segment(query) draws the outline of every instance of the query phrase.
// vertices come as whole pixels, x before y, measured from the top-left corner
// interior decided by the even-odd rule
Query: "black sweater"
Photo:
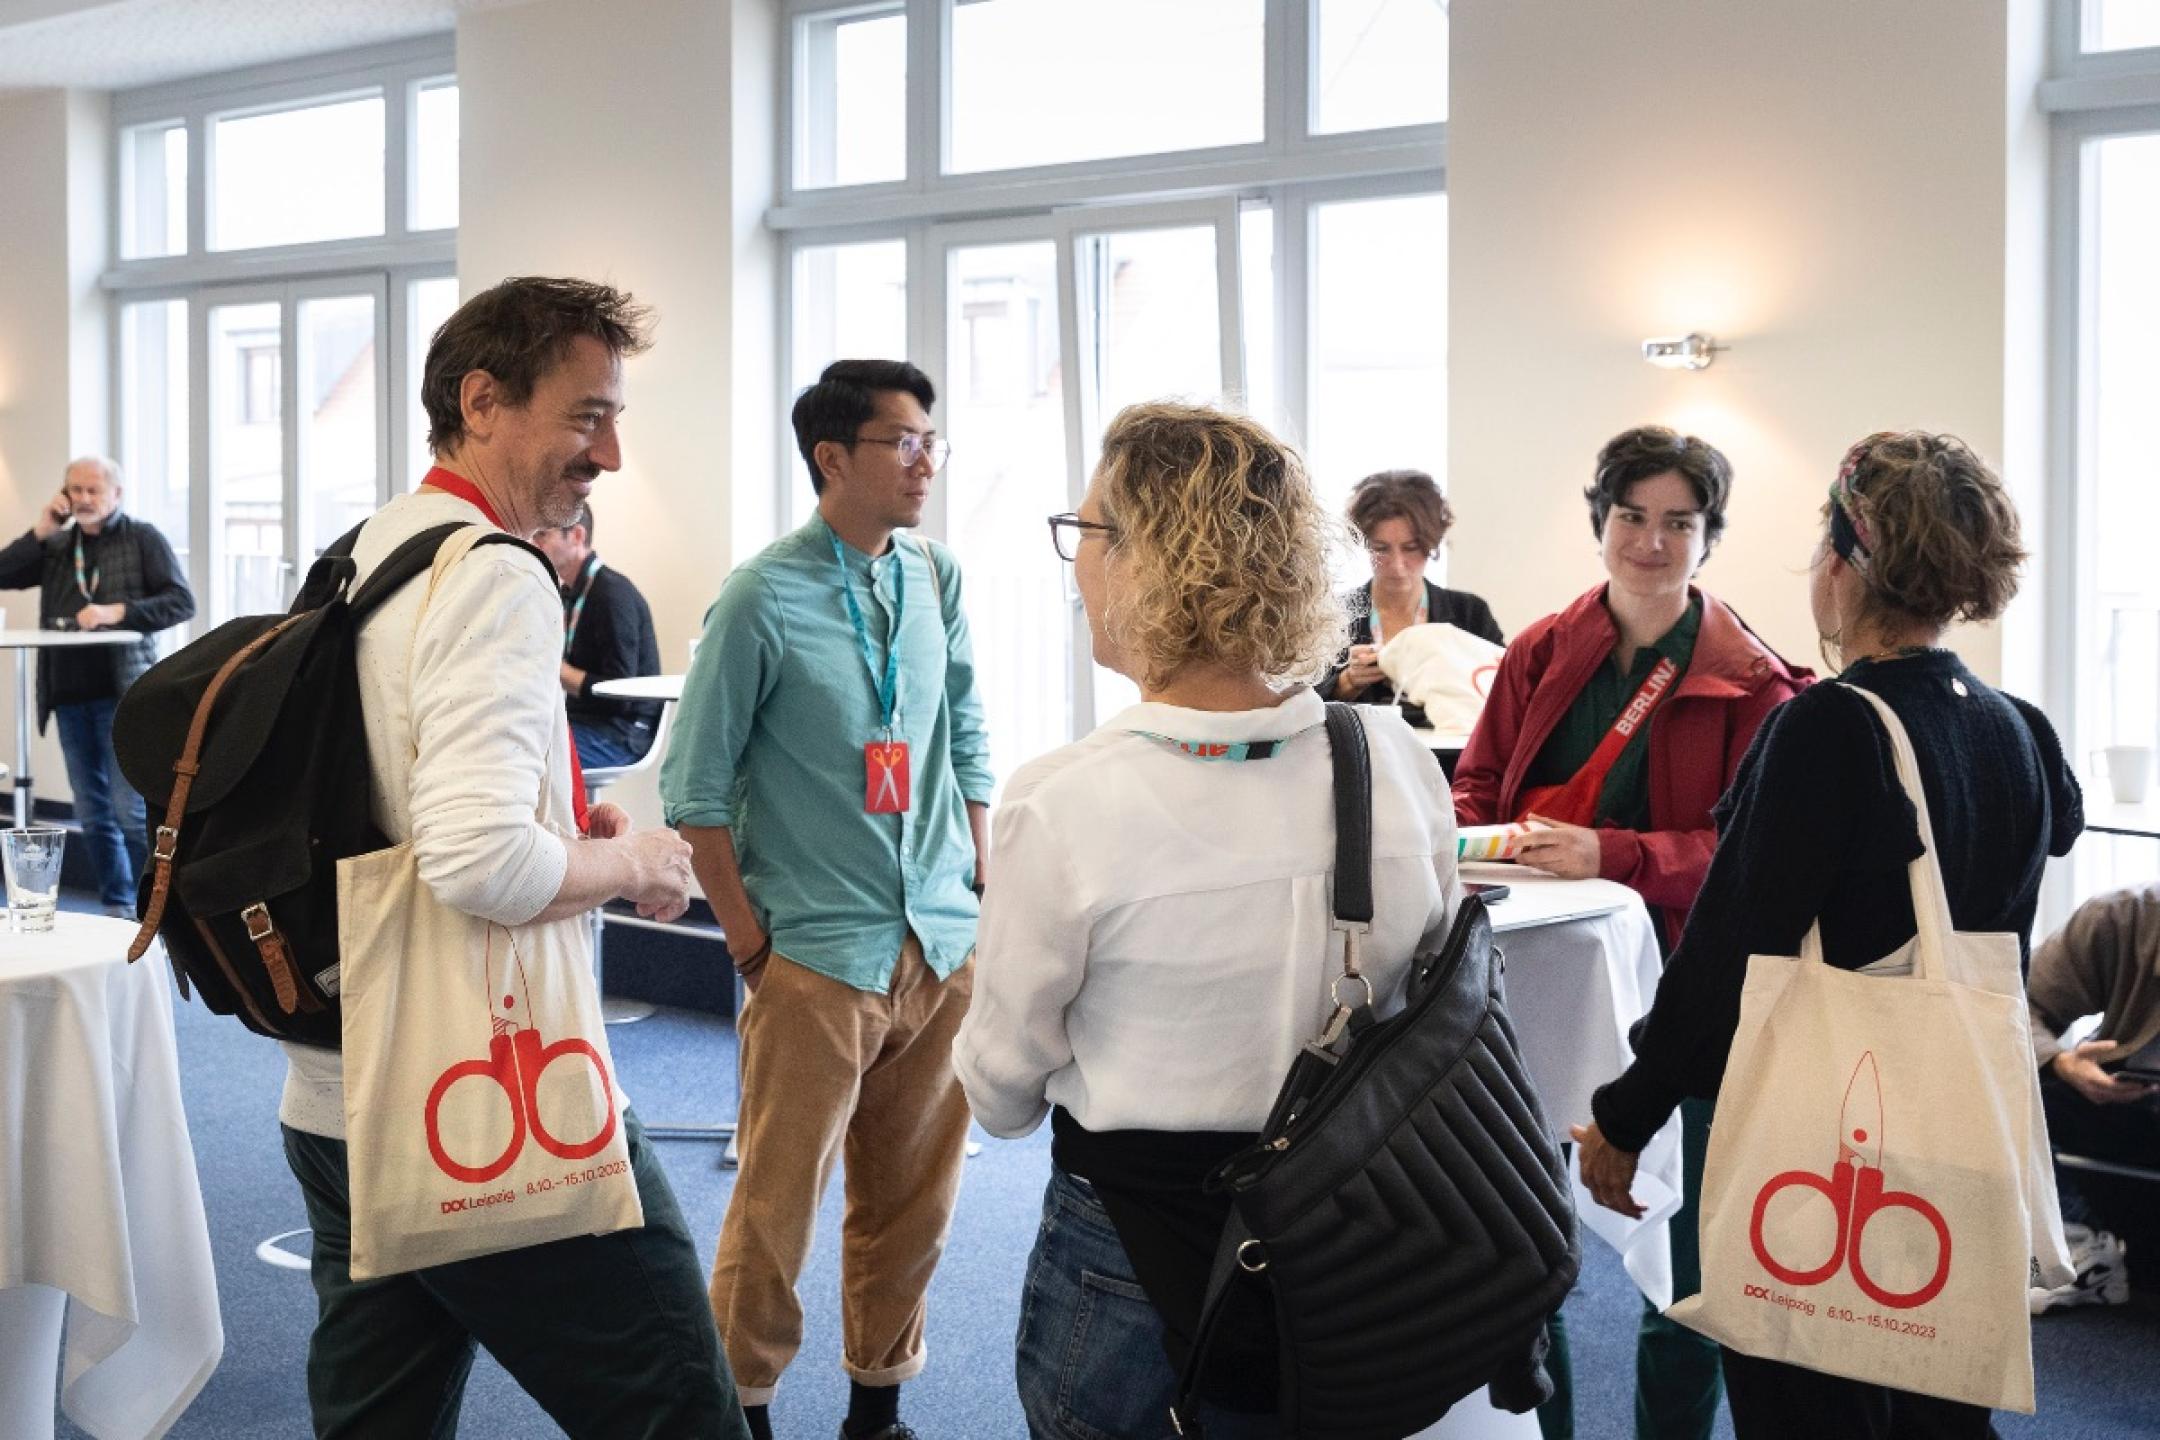
[[[605,564],[593,577],[586,604],[564,659],[587,675],[581,691],[567,700],[568,719],[576,726],[604,731],[633,752],[642,754],[652,741],[662,703],[612,698],[593,694],[593,686],[599,682],[660,674],[660,657],[654,625],[647,602],[628,578]],[[566,617],[575,600],[575,586],[564,592]]]
[[[1890,954],[1916,935],[1906,865],[1923,853],[1914,812],[1899,782],[1888,738],[1865,698],[1823,682],[1782,705],[1763,723],[1715,817],[1721,835],[1707,877],[1660,983],[1654,1007],[1634,1031],[1636,1058],[1624,1074],[1595,1093],[1592,1112],[1604,1137],[1622,1150],[1639,1151],[1684,1097],[1715,1097],[1735,1030],[1750,955],[1795,955],[1810,923],[1820,918],[1827,963],[1853,970]],[[1890,705],[1912,737],[1953,919],[1960,931],[2014,932],[2027,949],[2045,859],[2066,854],[2084,825],[2080,790],[2049,722],[2031,705],[1988,688],[1947,651],[1929,651],[1910,658],[1856,664],[1837,678],[1870,689]]]

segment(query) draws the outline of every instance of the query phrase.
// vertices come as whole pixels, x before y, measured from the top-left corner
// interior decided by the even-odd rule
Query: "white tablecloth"
[[[64,1311],[66,1351],[59,1406],[73,1422],[104,1440],[162,1435],[198,1393],[221,1357],[223,1337],[207,1227],[182,1105],[174,1043],[169,970],[157,949],[132,966],[123,963],[132,923],[63,912],[47,936],[15,935],[0,921],[0,1437],[38,1440],[53,1435],[55,1373]]]
[[[1464,864],[1465,880],[1509,885],[1511,894],[1491,907],[1497,944],[1504,958],[1507,1002],[1527,1064],[1544,1100],[1549,1120],[1564,1141],[1569,1125],[1589,1120],[1591,1092],[1620,1073],[1631,1056],[1625,1032],[1651,1003],[1662,966],[1651,919],[1636,892],[1602,880],[1566,881],[1511,865]],[[1639,1289],[1662,1307],[1671,1301],[1671,1258],[1665,1221],[1678,1208],[1680,1179],[1679,1121],[1675,1117],[1644,1152],[1633,1194],[1649,1208],[1643,1220],[1633,1222],[1596,1206],[1575,1176],[1575,1201],[1583,1226],[1615,1246]],[[1534,1414],[1514,1415],[1491,1408],[1482,1390],[1467,1398],[1414,1440],[1536,1440],[1539,1430]]]
[[[1626,1031],[1652,1004],[1662,968],[1653,922],[1636,891],[1606,880],[1562,881],[1515,865],[1464,865],[1465,879],[1509,884],[1512,893],[1492,908],[1504,960],[1509,1010],[1552,1123],[1564,1139],[1569,1125],[1589,1122],[1591,1092],[1624,1071],[1632,1057]],[[1594,1204],[1576,1174],[1576,1202],[1583,1225],[1620,1251],[1631,1279],[1660,1308],[1673,1301],[1667,1219],[1679,1208],[1681,1175],[1679,1121],[1675,1115],[1643,1151],[1633,1194],[1648,1212],[1641,1220],[1629,1220]]]

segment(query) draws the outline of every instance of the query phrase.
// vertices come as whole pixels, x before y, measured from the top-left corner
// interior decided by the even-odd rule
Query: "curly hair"
[[[1452,508],[1429,474],[1415,469],[1398,469],[1374,473],[1359,481],[1351,492],[1347,516],[1361,537],[1369,540],[1375,528],[1391,519],[1407,520],[1415,542],[1429,554],[1436,551],[1456,520]]]
[[[1622,432],[1607,442],[1598,453],[1593,481],[1582,493],[1589,506],[1593,535],[1602,541],[1606,521],[1614,506],[1627,504],[1627,495],[1635,483],[1675,471],[1691,486],[1703,514],[1705,543],[1713,547],[1722,535],[1733,476],[1732,465],[1724,454],[1702,439],[1659,425],[1642,425]]]
[[[1954,620],[1987,621],[1998,617],[2015,594],[2025,559],[2019,516],[2000,478],[1966,443],[1954,436],[1912,430],[1876,432],[1850,448],[1823,516],[1834,524],[1834,511],[1842,507],[1859,543],[1856,564],[1867,584],[1868,608],[1876,614],[1905,617],[1940,627]]]
[[[1330,583],[1326,554],[1339,526],[1320,505],[1298,452],[1250,418],[1207,407],[1156,401],[1127,407],[1106,430],[1097,477],[1104,520],[1114,528],[1106,563],[1123,583],[1103,619],[1105,631],[1150,688],[1157,688],[1190,663],[1256,670],[1273,681],[1312,682],[1346,641],[1346,617]]]

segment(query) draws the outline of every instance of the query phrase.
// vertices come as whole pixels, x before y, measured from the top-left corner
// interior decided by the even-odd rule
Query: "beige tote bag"
[[[1910,867],[1916,939],[1864,971],[1840,971],[1821,962],[1819,933],[1811,931],[1801,957],[1753,956],[1712,1131],[1701,1202],[1702,1292],[1673,1306],[1670,1316],[1742,1352],[1841,1376],[1994,1408],[2034,1409],[2027,1288],[2037,1254],[2043,1275],[2063,1261],[2014,935],[1955,932],[1936,859],[1933,832],[1910,741],[1894,713],[1876,696],[1852,686],[1879,712],[1927,852]]]
[[[345,1102],[352,1219],[351,1275],[362,1280],[644,1223],[621,1118],[627,1102],[618,1089],[592,973],[590,928],[583,917],[506,928],[448,907],[421,881],[410,842],[338,862]],[[427,598],[484,531],[477,526],[443,544],[429,578]],[[567,758],[550,755],[550,786],[566,784]]]

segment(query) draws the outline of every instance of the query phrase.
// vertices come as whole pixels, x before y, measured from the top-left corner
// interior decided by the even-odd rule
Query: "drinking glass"
[[[8,904],[14,928],[19,933],[38,933],[52,930],[66,834],[62,827],[46,825],[0,830],[0,868],[4,868]]]

